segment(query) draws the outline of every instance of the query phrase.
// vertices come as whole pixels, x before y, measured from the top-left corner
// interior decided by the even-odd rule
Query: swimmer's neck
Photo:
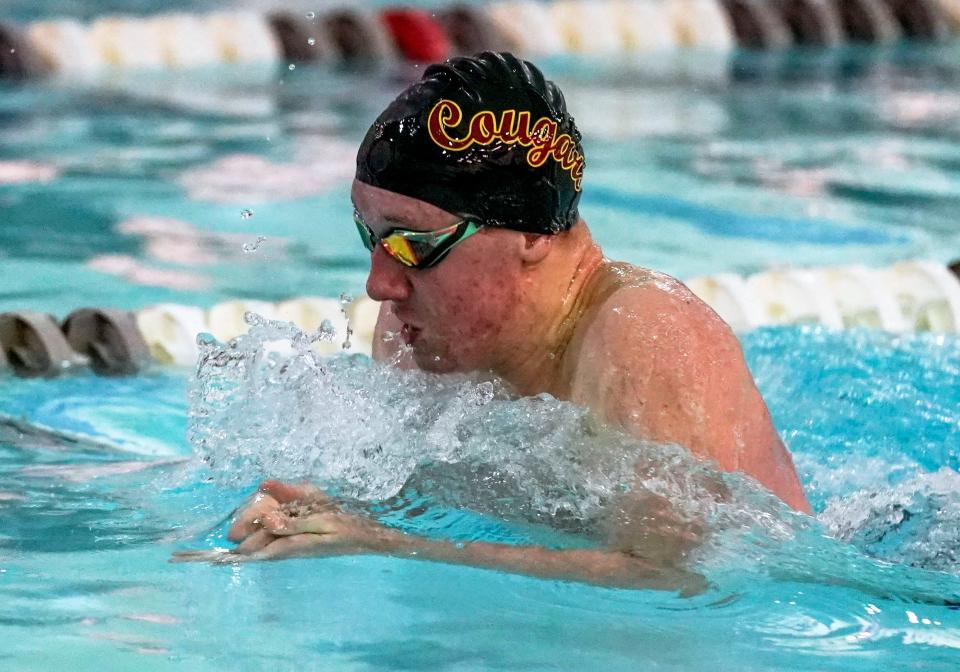
[[[581,317],[591,304],[592,289],[597,272],[605,263],[602,251],[584,227],[573,240],[561,242],[551,259],[532,276],[526,287],[531,299],[523,303],[533,308],[528,313],[517,316],[523,338],[507,357],[494,369],[495,373],[511,385],[516,392],[524,396],[548,393],[560,399],[569,398],[571,366],[567,356]]]

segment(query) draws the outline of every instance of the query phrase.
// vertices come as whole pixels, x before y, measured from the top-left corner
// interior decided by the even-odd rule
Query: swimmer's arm
[[[680,591],[688,595],[704,590],[706,586],[703,576],[667,565],[661,565],[623,551],[578,549],[560,550],[536,546],[520,546],[483,542],[455,542],[431,539],[390,528],[368,518],[346,512],[326,512],[297,519],[269,513],[262,516],[262,529],[248,537],[231,553],[215,557],[201,551],[198,555],[181,554],[176,560],[213,560],[217,562],[237,562],[247,560],[275,560],[294,557],[320,557],[373,554],[490,569],[548,579],[568,580],[613,587]]]
[[[382,301],[377,322],[375,327],[372,345],[372,356],[375,361],[387,363],[392,363],[399,368],[406,369],[412,369],[417,368],[409,349],[404,349],[402,340],[399,335],[403,323],[392,313],[392,301]]]
[[[209,561],[224,563],[304,557],[375,554],[491,569],[543,578],[577,581],[613,587],[673,590],[691,594],[704,590],[706,585],[702,576],[637,555],[625,546],[613,546],[608,549],[580,549],[558,550],[535,546],[519,546],[482,542],[459,543],[422,537],[384,526],[371,518],[344,511],[320,490],[308,484],[289,484],[267,480],[236,518],[228,533],[228,539],[240,543],[231,551],[213,550],[187,551],[174,554],[174,561]],[[304,503],[315,511],[311,515],[293,517],[282,508],[285,503]]]
[[[625,552],[609,550],[571,549],[561,550],[535,546],[520,546],[483,542],[455,543],[402,534],[384,552],[397,558],[409,558],[497,570],[547,579],[567,580],[620,588],[671,590],[692,594],[705,589],[705,580],[699,575],[672,567],[661,567]]]

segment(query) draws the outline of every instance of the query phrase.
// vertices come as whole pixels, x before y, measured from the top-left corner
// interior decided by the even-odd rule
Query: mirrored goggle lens
[[[388,253],[402,263],[412,267],[421,265],[434,251],[447,235],[442,237],[428,236],[406,235],[398,232],[387,236],[380,242]]]

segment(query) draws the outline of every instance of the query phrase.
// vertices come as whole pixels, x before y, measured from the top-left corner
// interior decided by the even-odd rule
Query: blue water
[[[3,161],[29,161],[57,173],[50,180],[0,184],[0,275],[0,310],[33,307],[62,315],[79,306],[100,303],[134,309],[165,300],[207,306],[227,298],[285,299],[299,295],[335,296],[363,291],[367,260],[351,226],[348,193],[355,147],[371,119],[417,70],[392,67],[368,74],[301,67],[294,71],[218,70],[194,73],[117,73],[81,88],[51,81],[22,86],[0,84],[0,143]],[[587,162],[582,213],[609,256],[657,268],[683,278],[724,271],[747,273],[778,265],[885,264],[919,256],[945,262],[960,256],[955,214],[960,192],[960,97],[956,93],[960,70],[956,44],[877,51],[843,50],[818,59],[800,54],[774,61],[691,53],[630,61],[550,59],[541,64],[561,84],[585,136]],[[262,235],[268,239],[256,254],[242,254],[241,245]],[[175,223],[143,228],[158,217]]]
[[[955,669],[960,645],[960,613],[941,601],[960,597],[960,529],[957,524],[960,490],[937,486],[937,473],[956,472],[960,461],[960,339],[927,336],[894,337],[868,332],[832,333],[817,329],[764,329],[744,337],[749,364],[794,455],[820,521],[775,544],[760,536],[731,556],[719,551],[699,564],[712,587],[691,599],[660,592],[615,590],[422,562],[368,556],[232,566],[167,564],[174,550],[225,545],[223,521],[249,488],[206,483],[203,469],[176,460],[192,454],[185,441],[187,378],[162,371],[130,381],[82,376],[55,381],[5,381],[0,403],[11,414],[71,434],[72,442],[58,435],[3,436],[0,458],[0,492],[18,496],[0,502],[0,623],[7,669],[192,669],[295,669],[417,670],[424,669],[800,670]],[[421,503],[403,525],[434,535],[491,538],[495,524]],[[848,544],[823,535],[846,520],[856,528]],[[884,519],[884,504],[911,512],[907,525]],[[136,462],[157,464],[132,474],[102,472]],[[263,475],[252,469],[240,479],[251,484]]]
[[[277,475],[252,458],[231,478],[195,462],[187,439],[189,372],[159,369],[127,381],[79,375],[52,381],[0,381],[0,670],[222,669],[449,670],[502,669],[796,670],[957,669],[960,657],[960,613],[944,602],[960,598],[960,343],[956,336],[905,336],[790,328],[745,334],[746,355],[816,509],[815,520],[784,519],[785,539],[771,534],[778,524],[733,529],[696,564],[712,586],[697,597],[609,589],[415,561],[356,557],[223,567],[168,564],[173,551],[226,545],[224,521],[260,478]],[[136,309],[161,300],[207,306],[227,298],[281,299],[362,291],[368,260],[352,229],[348,197],[353,149],[373,116],[418,71],[393,67],[366,73],[283,69],[111,75],[95,83],[0,84],[0,162],[29,162],[54,176],[0,185],[0,310],[31,308],[59,314],[91,303]],[[960,191],[960,57],[956,43],[927,48],[856,49],[763,56],[695,54],[595,60],[550,59],[540,64],[560,83],[585,135],[587,166],[582,213],[609,256],[686,277],[724,271],[747,273],[772,265],[886,264],[915,256],[947,261],[960,256],[956,214]],[[428,493],[389,522],[432,535],[511,542],[550,538],[551,530],[500,520],[461,500],[459,508]],[[3,10],[21,21],[63,13],[88,19],[109,11],[150,12],[150,2],[12,1]],[[208,9],[207,2],[183,0],[166,8]],[[558,533],[556,544],[589,544],[591,540]],[[244,254],[242,244],[267,237],[257,253]]]

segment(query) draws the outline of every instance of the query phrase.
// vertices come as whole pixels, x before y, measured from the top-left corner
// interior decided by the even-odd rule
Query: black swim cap
[[[508,53],[485,52],[472,57],[459,57],[427,67],[422,78],[397,97],[371,126],[358,152],[356,178],[361,182],[428,202],[455,214],[474,217],[486,224],[532,233],[549,234],[567,230],[576,223],[584,161],[580,134],[557,86],[546,79],[537,67]]]

